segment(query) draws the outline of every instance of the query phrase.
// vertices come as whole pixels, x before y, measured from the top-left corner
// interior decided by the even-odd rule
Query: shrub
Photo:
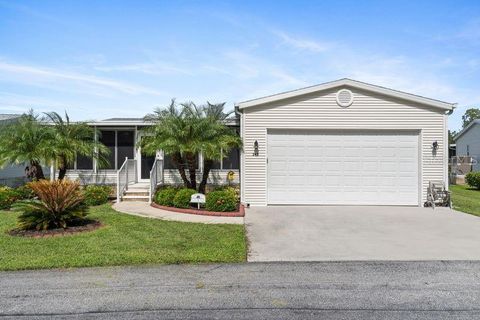
[[[235,211],[237,208],[238,201],[235,193],[227,190],[221,191],[213,191],[207,194],[206,199],[206,209],[210,211],[225,212],[231,211]]]
[[[88,207],[84,203],[84,197],[79,187],[79,183],[65,179],[53,181],[42,180],[29,183],[28,185],[35,193],[40,200],[25,200],[17,202],[13,207],[22,213],[18,218],[18,225],[19,229],[26,230],[36,229],[37,230],[44,230],[56,228],[65,228],[85,222]]]
[[[478,172],[470,172],[465,176],[465,180],[469,186],[479,189],[480,189],[480,171],[476,171]]]
[[[165,206],[174,206],[174,199],[177,193],[178,189],[173,187],[166,187],[157,191],[157,192],[154,199],[157,204]]]
[[[239,187],[227,186],[223,186],[216,188],[215,191],[224,191],[229,193],[236,198],[237,202],[241,201],[240,200],[240,191]]]
[[[100,185],[87,185],[84,189],[83,193],[84,191],[85,204],[89,206],[101,205],[102,204],[107,203],[112,190],[110,186]]]
[[[9,209],[13,203],[17,200],[17,195],[14,189],[7,187],[0,187],[0,209]]]
[[[15,193],[17,194],[17,200],[22,200],[33,199],[35,198],[35,194],[33,190],[27,185],[22,185],[24,186],[20,186],[15,189]]]
[[[190,204],[191,196],[196,193],[196,189],[181,188],[183,189],[178,190],[173,200],[173,203],[174,207],[181,208],[190,208]]]

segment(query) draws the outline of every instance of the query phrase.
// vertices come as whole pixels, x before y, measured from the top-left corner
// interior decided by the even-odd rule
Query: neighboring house
[[[25,165],[8,165],[0,170],[0,185],[6,185],[14,187],[23,183],[24,183],[25,175],[24,168],[25,170]],[[10,122],[14,121],[22,115],[18,114],[0,114],[0,126]]]
[[[467,156],[472,157],[473,161],[472,170],[475,171],[480,171],[480,119],[478,119],[473,121],[466,127],[455,136],[454,140],[456,144],[456,156]]]
[[[441,181],[448,185],[448,150],[447,117],[454,108],[453,104],[348,79],[342,79],[336,81],[238,103],[236,107],[241,114],[241,133],[244,144],[241,162],[241,201],[254,206],[277,205],[305,205],[309,204],[332,205],[421,205],[425,202],[429,181]]]

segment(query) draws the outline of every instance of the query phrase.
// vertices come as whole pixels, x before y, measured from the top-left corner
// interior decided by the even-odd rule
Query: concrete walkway
[[[122,202],[113,204],[113,209],[120,212],[128,214],[151,218],[173,221],[197,223],[214,224],[244,224],[244,217],[220,217],[197,215],[173,212],[152,207],[146,202],[131,202]]]

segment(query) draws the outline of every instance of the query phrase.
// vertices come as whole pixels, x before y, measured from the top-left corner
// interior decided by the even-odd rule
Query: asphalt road
[[[65,270],[10,272],[0,273],[0,319],[27,318],[40,319],[261,319],[480,319],[480,262],[439,262],[330,262],[308,263],[261,263],[218,265],[188,265],[100,268]]]

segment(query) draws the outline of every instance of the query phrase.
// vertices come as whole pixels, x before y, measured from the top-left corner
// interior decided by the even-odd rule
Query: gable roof
[[[272,95],[237,103],[236,106],[241,110],[246,108],[268,103],[282,100],[307,94],[344,86],[361,89],[385,95],[434,107],[446,110],[453,110],[456,104],[442,101],[404,92],[388,88],[354,80],[346,78],[341,79],[312,86]]]
[[[473,126],[477,124],[480,125],[480,119],[475,119],[477,120],[474,120],[469,124],[454,137],[453,138],[454,142],[455,141],[460,138],[463,134],[470,130]]]

